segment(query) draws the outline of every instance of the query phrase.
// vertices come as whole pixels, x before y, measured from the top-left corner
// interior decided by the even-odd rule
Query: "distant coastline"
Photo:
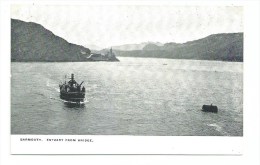
[[[243,62],[243,33],[224,33],[220,34],[214,34],[204,38],[197,40],[191,41],[184,43],[167,43],[163,44],[159,43],[150,43],[148,42],[144,45],[142,42],[139,46],[135,44],[131,47],[139,48],[136,50],[126,50],[124,45],[120,46],[114,46],[114,50],[118,57],[130,57],[155,58],[178,59],[203,60],[225,61],[238,62]],[[98,52],[108,51],[104,49]],[[132,46],[128,44],[129,48]]]
[[[54,34],[50,31],[39,24],[31,22],[26,22],[15,19],[11,19],[11,61],[16,62],[89,62],[103,61],[114,62],[119,61],[116,56],[121,57],[163,58],[170,59],[179,59],[202,60],[227,61],[236,62],[243,62],[243,33],[230,33],[214,34],[204,38],[184,43],[170,43],[148,42],[137,44],[130,44],[118,46],[112,46],[113,50],[112,52],[108,49],[103,49],[99,51],[91,50],[83,46],[70,43],[64,39]]]

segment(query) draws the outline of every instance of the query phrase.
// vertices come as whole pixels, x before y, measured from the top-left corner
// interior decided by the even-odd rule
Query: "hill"
[[[155,44],[150,43],[145,45],[142,50],[124,51],[119,50],[115,50],[117,56],[128,57],[146,57],[161,58],[184,59],[208,60],[231,61],[239,61],[239,62],[243,61],[243,33],[223,33],[221,34],[214,34],[204,38],[180,44],[181,43],[167,43],[162,46]]]
[[[42,25],[31,22],[26,22],[19,20],[15,19],[11,19],[11,61],[24,62],[32,61],[35,62],[42,62],[40,61],[49,62],[56,62],[54,61],[60,62],[89,61],[89,56],[91,53],[90,49],[82,46],[70,43],[60,37],[55,35],[50,31],[43,27]]]

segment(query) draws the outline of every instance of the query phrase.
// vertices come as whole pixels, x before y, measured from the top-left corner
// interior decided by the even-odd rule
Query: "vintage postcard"
[[[10,5],[11,65],[11,154],[225,154],[238,155],[242,154],[243,123],[243,65],[244,53],[243,6],[230,4],[210,5],[179,5],[156,2],[150,3],[87,2],[83,3],[14,3]]]

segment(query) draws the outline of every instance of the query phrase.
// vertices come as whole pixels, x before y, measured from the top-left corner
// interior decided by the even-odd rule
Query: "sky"
[[[25,21],[39,23],[55,34],[65,39],[69,42],[85,46],[88,45],[95,45],[102,48],[105,48],[116,45],[131,44],[145,42],[159,42],[164,43],[171,42],[182,43],[205,37],[212,34],[223,33],[243,32],[243,8],[238,6],[193,6],[151,5],[87,5],[83,6],[75,5],[45,5],[27,4],[17,5],[11,5],[11,18],[19,19]]]

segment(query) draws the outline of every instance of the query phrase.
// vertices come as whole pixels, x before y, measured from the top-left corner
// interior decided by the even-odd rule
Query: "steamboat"
[[[74,76],[74,74],[71,74],[71,78],[68,79],[70,79],[67,83],[65,78],[65,82],[61,84],[59,84],[60,92],[60,97],[61,99],[70,103],[79,103],[84,102],[85,96],[85,87],[83,86],[82,85],[84,81],[83,81],[79,84],[75,81]]]

